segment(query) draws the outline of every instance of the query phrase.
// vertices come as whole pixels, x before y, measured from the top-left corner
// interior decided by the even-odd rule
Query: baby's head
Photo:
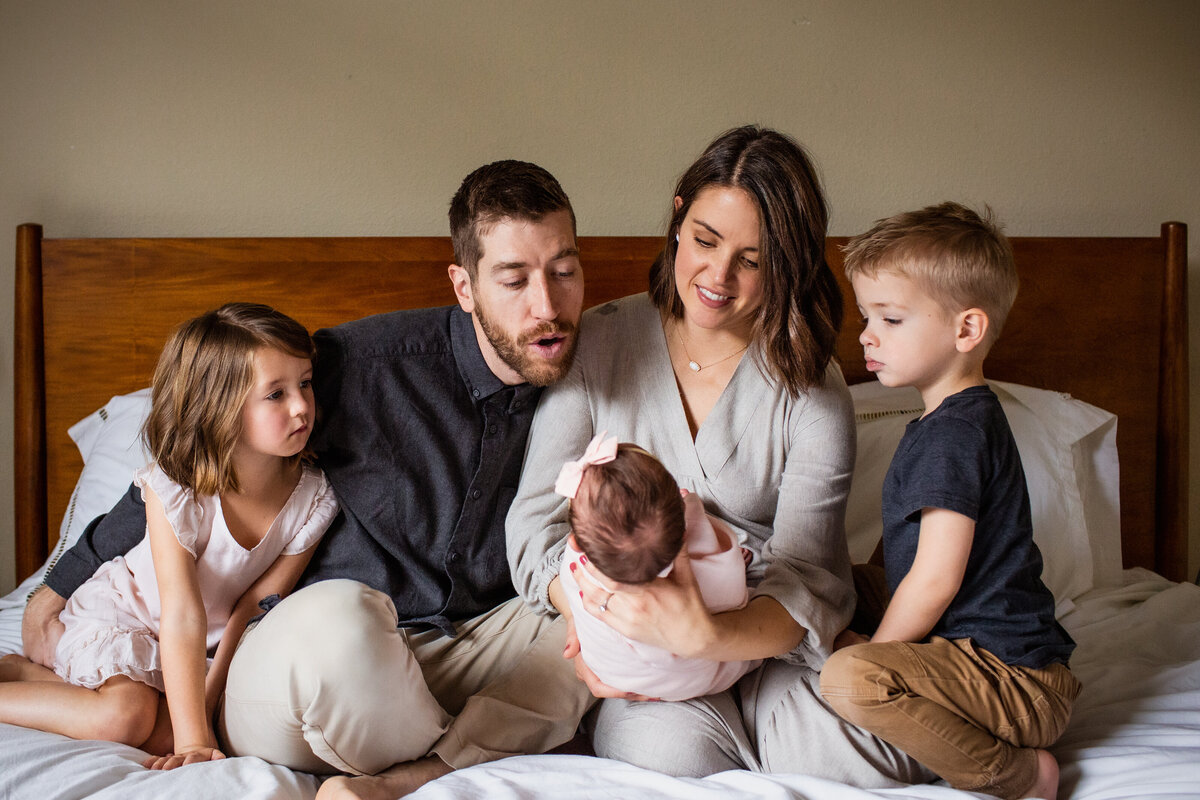
[[[676,481],[660,462],[640,447],[627,443],[617,444],[612,438],[605,443],[613,456],[610,460],[598,461],[587,457],[567,465],[564,474],[574,465],[582,467],[578,487],[570,501],[569,518],[575,546],[608,578],[622,583],[639,584],[652,580],[673,562],[683,545],[685,524],[683,501]],[[596,449],[589,445],[589,454]]]
[[[958,203],[946,202],[915,211],[905,212],[877,221],[870,230],[851,239],[843,249],[845,273],[851,280],[860,275],[869,279],[883,273],[902,275],[951,315],[976,307],[986,312],[988,323],[985,351],[996,341],[1017,294],[1018,279],[1010,244],[988,208],[983,216]]]

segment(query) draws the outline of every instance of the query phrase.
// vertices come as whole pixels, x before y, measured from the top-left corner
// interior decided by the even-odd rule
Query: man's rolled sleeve
[[[48,573],[45,580],[46,585],[62,597],[69,598],[77,588],[89,579],[102,564],[127,552],[145,536],[145,508],[140,489],[132,483],[129,489],[108,514],[98,517],[87,526],[76,543],[64,552]]]

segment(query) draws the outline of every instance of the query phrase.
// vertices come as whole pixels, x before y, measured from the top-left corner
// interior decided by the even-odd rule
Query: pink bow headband
[[[584,453],[578,460],[566,462],[561,469],[554,486],[556,493],[568,498],[575,499],[585,471],[589,466],[611,462],[617,457],[618,437],[607,437],[607,430],[594,437],[587,446]]]

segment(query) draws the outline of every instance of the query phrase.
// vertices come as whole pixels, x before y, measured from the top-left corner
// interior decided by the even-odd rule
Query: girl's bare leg
[[[53,671],[22,656],[15,654],[9,654],[0,657],[0,683],[14,681],[62,681]]]
[[[174,752],[173,741],[173,732],[165,695],[159,694],[157,717],[152,731],[149,737],[139,745],[140,749],[154,756],[165,756],[170,755]]]
[[[54,678],[0,682],[0,722],[62,734],[77,739],[95,739],[113,741],[137,746],[149,737],[154,727],[159,695],[156,689],[124,676],[114,676],[96,690],[65,683],[51,672]]]

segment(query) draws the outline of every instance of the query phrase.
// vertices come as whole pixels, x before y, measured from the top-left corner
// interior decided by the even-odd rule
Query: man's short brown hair
[[[506,219],[538,222],[547,214],[562,210],[570,212],[573,232],[575,228],[575,217],[569,199],[556,179],[545,169],[532,163],[513,160],[501,160],[478,168],[465,178],[451,201],[449,212],[451,235],[456,263],[466,269],[473,282],[477,277],[478,264],[483,255],[481,238],[491,226]]]

